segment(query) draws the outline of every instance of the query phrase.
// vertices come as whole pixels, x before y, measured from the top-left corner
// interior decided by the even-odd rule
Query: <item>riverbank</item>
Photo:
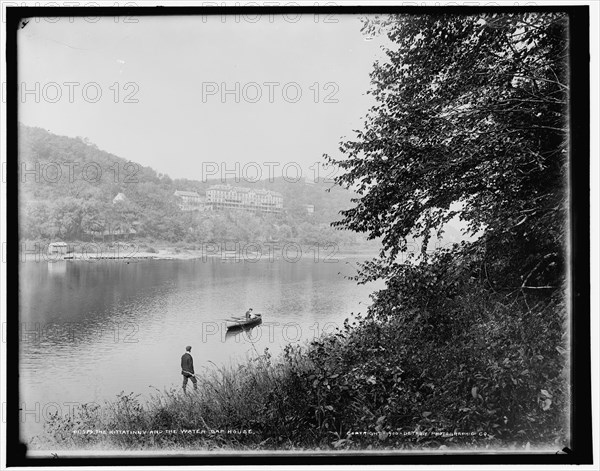
[[[303,259],[311,259],[315,262],[335,263],[341,260],[359,258],[366,259],[378,256],[378,249],[376,245],[340,246],[336,244],[319,244],[309,245],[292,242],[274,243],[209,243],[196,245],[137,242],[104,243],[100,242],[76,242],[68,243],[66,248],[60,252],[52,249],[48,241],[25,241],[20,244],[20,261],[46,261],[51,262],[63,260],[77,261],[104,260],[122,260],[126,261],[149,260],[195,260],[220,259],[224,261],[243,262],[273,261],[280,260],[294,262]]]
[[[516,450],[525,448],[516,444],[507,445],[483,430],[431,427],[436,422],[417,413],[405,424],[395,427],[373,414],[367,390],[376,387],[378,380],[373,376],[356,375],[357,382],[351,386],[348,381],[351,371],[332,373],[323,369],[314,357],[323,345],[327,345],[328,355],[344,352],[344,345],[335,341],[333,337],[316,343],[307,349],[288,347],[281,358],[274,361],[267,351],[242,366],[215,369],[208,376],[198,377],[198,391],[189,382],[187,393],[174,389],[155,392],[146,403],[132,393],[119,395],[116,399],[101,406],[96,404],[82,405],[73,417],[53,417],[46,426],[47,434],[34,440],[37,449],[68,450],[157,450],[251,451],[280,450],[292,451],[361,450],[459,450],[465,448],[487,450],[500,447]],[[355,393],[334,399],[334,393],[345,389]],[[350,410],[337,403],[345,399]]]
[[[53,417],[46,425],[47,434],[35,441],[35,449],[60,450],[233,450],[470,450],[557,451],[568,445],[568,397],[558,340],[549,332],[539,336],[540,326],[559,316],[562,308],[558,303],[534,313],[525,304],[515,303],[508,309],[499,297],[483,291],[466,302],[474,309],[464,312],[464,321],[470,327],[459,334],[440,338],[436,333],[408,316],[396,316],[384,322],[358,318],[352,325],[349,320],[333,334],[321,337],[304,347],[288,345],[280,356],[273,358],[267,350],[241,365],[213,369],[199,377],[197,393],[189,383],[186,395],[179,389],[157,391],[146,403],[134,394],[122,394],[101,406],[82,406],[73,417]],[[504,339],[524,339],[508,346]]]

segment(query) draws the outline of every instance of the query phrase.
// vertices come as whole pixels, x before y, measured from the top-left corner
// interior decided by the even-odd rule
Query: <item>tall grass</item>
[[[267,401],[274,391],[290,381],[291,364],[283,361],[272,362],[270,353],[266,350],[262,355],[258,355],[244,364],[208,367],[202,375],[198,375],[198,390],[189,382],[186,394],[179,388],[160,390],[156,388],[144,399],[139,395],[120,393],[114,401],[107,401],[101,406],[91,403],[75,409],[75,414],[68,416],[54,415],[45,426],[45,436],[39,438],[40,446],[62,449],[92,448],[105,449],[121,448],[126,449],[178,448],[186,449],[194,448],[211,449],[225,447],[229,449],[243,449],[266,448],[271,440],[262,438],[265,425],[259,414],[266,409]],[[103,433],[110,431],[127,431],[132,433]]]
[[[44,447],[55,449],[83,448],[130,449],[242,450],[297,449],[402,449],[409,448],[558,449],[568,446],[568,422],[566,418],[569,396],[566,366],[565,309],[561,299],[546,299],[534,305],[516,299],[508,303],[505,297],[477,290],[452,301],[441,314],[419,311],[391,315],[388,320],[360,319],[358,326],[349,325],[306,346],[287,346],[276,359],[267,350],[242,365],[212,366],[199,376],[197,392],[189,384],[187,395],[181,389],[155,390],[146,398],[124,393],[102,406],[81,407],[73,417],[54,416],[47,424]],[[131,434],[87,434],[85,430],[127,431]]]

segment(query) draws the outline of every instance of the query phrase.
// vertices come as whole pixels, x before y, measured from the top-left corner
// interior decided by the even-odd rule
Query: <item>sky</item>
[[[368,108],[373,104],[369,74],[375,60],[386,58],[382,50],[383,38],[368,38],[361,31],[361,18],[351,15],[318,16],[305,14],[300,17],[263,15],[259,17],[223,16],[80,18],[33,18],[18,32],[19,122],[44,128],[55,134],[87,138],[101,149],[177,178],[201,179],[218,177],[237,168],[238,176],[251,179],[278,175],[313,177],[324,153],[339,157],[339,141],[361,128]],[[319,176],[331,176],[331,170],[320,168]]]

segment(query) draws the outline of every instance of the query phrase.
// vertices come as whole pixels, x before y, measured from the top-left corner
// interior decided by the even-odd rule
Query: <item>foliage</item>
[[[312,183],[287,181],[280,177],[257,182],[231,181],[233,185],[263,188],[283,193],[285,211],[281,214],[254,214],[243,212],[183,212],[179,208],[173,193],[177,190],[198,191],[201,196],[210,185],[223,182],[215,181],[173,180],[168,176],[100,150],[86,140],[53,135],[42,129],[21,125],[19,138],[20,202],[20,236],[24,239],[58,239],[67,241],[112,240],[123,232],[136,231],[128,238],[147,237],[170,243],[237,242],[292,241],[304,244],[357,244],[365,239],[350,231],[336,230],[328,225],[336,219],[340,210],[350,206],[351,193],[322,180]],[[307,214],[305,204],[314,204],[315,214]],[[125,200],[112,202],[118,193],[125,194]]]
[[[568,405],[565,292],[563,288],[567,194],[566,189],[568,129],[565,116],[568,89],[567,68],[566,16],[558,13],[523,13],[511,14],[396,16],[366,19],[364,29],[369,35],[384,31],[393,45],[387,50],[388,62],[376,63],[371,76],[376,103],[354,140],[341,143],[342,159],[327,158],[346,171],[335,180],[341,185],[355,188],[360,197],[335,225],[384,239],[380,257],[364,263],[355,278],[360,283],[382,278],[387,287],[375,294],[367,316],[360,323],[351,353],[369,371],[385,405],[370,400],[371,420],[380,415],[380,426],[410,424],[434,430],[468,427],[505,441],[561,441],[568,435],[565,416]],[[429,238],[444,231],[446,223],[457,216],[464,222],[472,240],[427,254]],[[405,263],[398,255],[407,250],[410,237],[421,238],[422,256]]]
[[[235,373],[225,372],[202,385],[202,398],[188,408],[197,423],[209,417],[211,425],[252,427],[258,434],[241,445],[247,448],[365,449],[441,448],[522,449],[568,446],[569,434],[567,312],[563,287],[567,132],[564,115],[567,102],[565,17],[557,13],[485,14],[476,16],[439,15],[368,18],[364,26],[367,34],[384,31],[395,47],[388,50],[389,62],[376,64],[371,77],[377,102],[355,140],[340,145],[345,159],[331,161],[346,171],[336,181],[359,192],[354,207],[342,212],[343,219],[334,225],[384,239],[380,257],[364,264],[355,278],[359,283],[382,278],[387,286],[373,295],[373,302],[365,316],[304,348],[288,346],[276,363],[266,354]],[[455,216],[462,218],[474,239],[401,264],[397,256],[407,249],[410,236],[420,238],[424,250],[430,237]],[[139,414],[147,418],[164,417],[163,427],[181,424],[180,400],[174,397]],[[198,441],[199,446],[240,447],[240,441]],[[287,224],[293,232],[306,230],[300,225]],[[147,446],[143,439],[134,446]]]
[[[148,398],[122,393],[114,402],[79,408],[74,416],[55,416],[48,422],[44,438],[53,449],[83,448],[138,449],[162,448],[233,449],[362,449],[463,448],[481,449],[565,447],[569,428],[564,414],[569,401],[564,379],[557,373],[568,350],[551,346],[565,344],[553,322],[564,322],[559,313],[563,311],[560,299],[543,300],[527,307],[521,298],[499,297],[473,288],[446,306],[449,317],[461,318],[453,338],[438,330],[431,315],[414,310],[414,316],[396,317],[387,325],[360,317],[329,336],[321,337],[307,346],[287,346],[281,356],[273,361],[268,350],[242,365],[207,370],[199,376],[199,391],[186,394],[173,390],[157,391]],[[144,434],[86,435],[85,430],[145,431]],[[248,435],[225,434],[214,430],[252,430]],[[187,434],[181,430],[197,430],[201,433]]]
[[[393,262],[398,252],[405,250],[407,237],[412,234],[421,237],[425,247],[433,231],[442,230],[445,223],[456,216],[467,223],[469,234],[480,236],[477,245],[484,247],[492,283],[514,285],[531,274],[530,283],[556,286],[564,268],[563,244],[565,231],[568,130],[565,116],[568,92],[566,18],[562,13],[523,13],[510,14],[487,13],[473,16],[428,14],[368,18],[363,26],[367,33],[385,32],[394,46],[387,50],[388,61],[376,64],[371,75],[376,103],[367,117],[364,129],[356,131],[356,139],[342,143],[340,149],[345,158],[329,160],[346,171],[336,179],[339,184],[355,188],[360,195],[354,208],[343,212],[344,219],[335,225],[367,233],[372,237],[383,236],[382,262]]]

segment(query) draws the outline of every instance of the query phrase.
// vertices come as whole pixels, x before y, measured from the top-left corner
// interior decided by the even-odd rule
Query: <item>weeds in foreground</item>
[[[465,294],[456,307],[461,316],[447,310],[445,324],[436,319],[438,329],[432,328],[432,319],[420,311],[382,321],[360,318],[357,327],[346,322],[343,329],[304,346],[289,346],[274,360],[268,350],[242,365],[206,368],[199,378],[198,391],[155,390],[147,397],[122,393],[113,402],[82,408],[75,417],[54,416],[46,425],[46,448],[253,450],[288,449],[353,449],[472,448],[558,449],[568,446],[565,413],[568,407],[568,382],[565,378],[564,336],[559,335],[564,317],[562,305],[551,300],[531,306],[522,302],[500,303],[497,295]]]

